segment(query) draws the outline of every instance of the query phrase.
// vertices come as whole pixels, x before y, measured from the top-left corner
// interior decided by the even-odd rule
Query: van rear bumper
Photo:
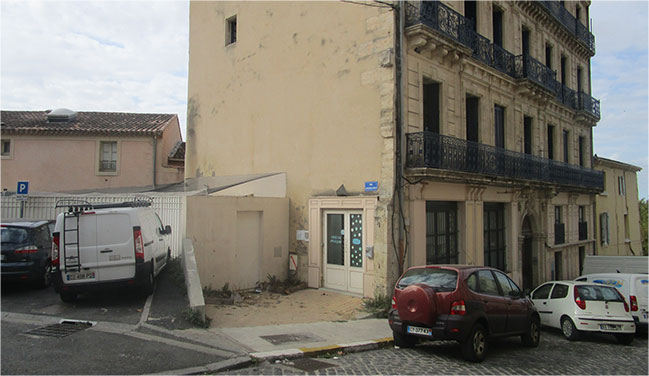
[[[52,272],[52,280],[56,293],[67,292],[71,292],[80,293],[89,291],[114,288],[133,287],[140,287],[146,283],[152,266],[150,261],[148,262],[134,264],[136,269],[134,278],[107,281],[91,282],[85,283],[65,284],[62,278],[62,273],[58,269]]]

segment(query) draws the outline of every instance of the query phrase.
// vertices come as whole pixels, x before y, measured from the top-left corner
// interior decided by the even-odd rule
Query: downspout
[[[156,188],[157,166],[157,134],[154,134],[153,139],[153,179],[152,184],[153,182],[153,190],[157,189]]]
[[[399,214],[396,227],[398,228],[396,243],[394,237],[394,220],[392,221],[393,243],[398,260],[399,276],[403,273],[407,248],[407,242],[402,231],[401,227],[403,220],[403,194],[401,182],[402,180],[402,111],[403,107],[402,88],[402,54],[403,36],[402,25],[404,24],[405,10],[404,8],[405,2],[397,2],[395,16],[395,126],[395,141],[396,145],[395,162],[395,177],[393,197],[393,212],[392,217],[393,219],[398,206]]]

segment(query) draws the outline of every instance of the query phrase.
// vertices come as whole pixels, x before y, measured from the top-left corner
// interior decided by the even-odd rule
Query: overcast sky
[[[0,107],[5,110],[43,110],[64,107],[79,111],[98,111],[172,113],[178,114],[184,135],[186,112],[188,58],[189,1],[57,1],[1,1],[1,28]],[[592,61],[593,96],[601,100],[602,119],[594,130],[595,154],[642,167],[643,171],[638,176],[640,197],[647,197],[649,105],[648,84],[648,4],[646,0],[632,2],[594,0],[590,10],[596,42],[596,54]]]

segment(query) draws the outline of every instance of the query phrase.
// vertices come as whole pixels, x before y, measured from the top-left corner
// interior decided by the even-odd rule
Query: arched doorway
[[[522,262],[522,272],[523,290],[531,290],[534,286],[534,273],[533,250],[533,234],[530,217],[527,215],[523,221],[521,233],[523,237],[522,252],[521,258]]]

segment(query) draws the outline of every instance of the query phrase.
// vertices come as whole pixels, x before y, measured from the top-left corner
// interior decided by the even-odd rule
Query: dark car
[[[458,265],[410,267],[396,283],[389,315],[389,324],[393,332],[395,346],[412,348],[420,339],[433,340],[456,340],[461,344],[462,352],[465,359],[478,363],[485,359],[488,339],[496,337],[520,336],[524,345],[531,347],[538,346],[540,339],[540,317],[533,304],[510,278],[502,272],[491,267]]]
[[[1,275],[3,281],[9,280],[30,281],[41,287],[46,287],[50,285],[50,275],[51,267],[50,258],[52,241],[48,221],[12,220],[3,220],[1,226]]]

